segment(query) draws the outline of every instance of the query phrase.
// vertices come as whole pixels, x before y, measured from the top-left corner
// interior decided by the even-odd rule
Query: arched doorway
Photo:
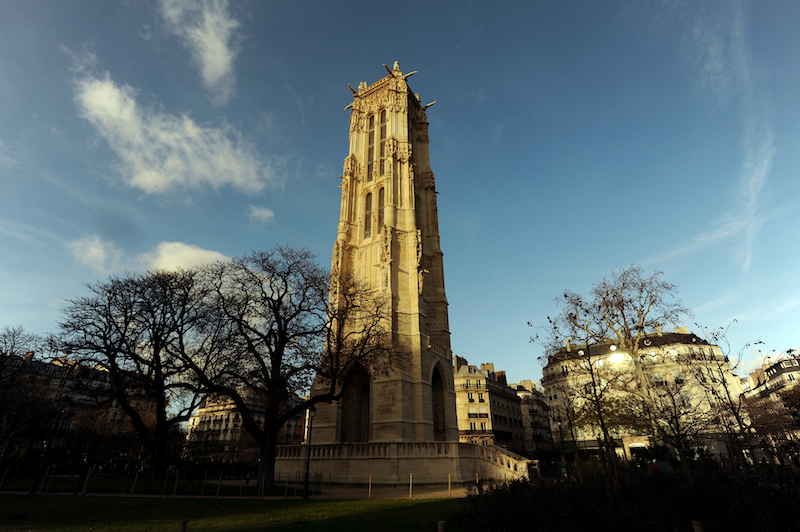
[[[447,428],[446,417],[444,384],[439,365],[437,364],[433,371],[431,382],[432,408],[432,416],[435,441],[446,441],[447,437]]]
[[[341,443],[369,442],[370,412],[370,376],[363,366],[359,366],[355,374],[345,388],[341,401]]]

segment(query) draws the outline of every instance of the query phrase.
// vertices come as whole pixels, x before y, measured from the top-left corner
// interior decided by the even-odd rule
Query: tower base
[[[539,463],[520,456],[498,447],[456,442],[389,442],[385,443],[359,443],[310,446],[310,475],[335,484],[371,484],[377,486],[395,486],[408,485],[411,480],[416,485],[440,485],[473,483],[488,480],[502,481],[531,478]],[[303,445],[279,447],[276,462],[276,478],[305,475],[309,448]]]

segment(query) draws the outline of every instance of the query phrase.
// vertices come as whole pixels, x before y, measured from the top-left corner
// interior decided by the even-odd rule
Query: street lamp
[[[311,437],[313,421],[316,411],[315,407],[312,404],[307,410],[307,433],[306,437],[307,455],[305,477],[303,499],[308,499],[309,491],[310,464],[311,450]]]

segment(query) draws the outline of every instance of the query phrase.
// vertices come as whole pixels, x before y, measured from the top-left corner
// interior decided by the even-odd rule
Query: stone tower
[[[394,369],[387,375],[364,368],[361,378],[351,383],[339,403],[320,405],[314,423],[314,443],[449,441],[458,441],[447,301],[445,294],[442,253],[440,248],[434,175],[430,168],[426,108],[409,88],[407,80],[415,71],[404,75],[396,61],[387,76],[370,86],[363,82],[353,92],[354,100],[351,106],[349,155],[345,158],[341,187],[341,210],[331,269],[354,274],[391,298],[391,326],[393,341],[403,347],[408,357],[401,369]]]

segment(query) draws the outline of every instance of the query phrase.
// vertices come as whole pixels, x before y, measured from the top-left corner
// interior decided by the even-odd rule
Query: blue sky
[[[182,0],[77,1],[1,0],[0,5],[0,325],[19,325],[36,332],[54,331],[65,300],[85,294],[82,284],[128,271],[193,264],[283,244],[310,248],[327,267],[336,232],[342,163],[348,149],[350,85],[373,82],[386,75],[382,63],[420,72],[408,80],[429,108],[431,165],[436,176],[453,351],[475,364],[492,362],[512,380],[540,377],[540,347],[530,344],[528,322],[543,324],[555,310],[553,299],[566,288],[581,293],[615,270],[636,263],[678,285],[682,301],[697,314],[687,325],[724,326],[736,319],[728,335],[735,352],[749,341],[764,340],[764,352],[800,346],[800,267],[798,247],[800,198],[800,3],[678,0],[393,3]],[[752,352],[745,362],[752,366],[760,355]]]

